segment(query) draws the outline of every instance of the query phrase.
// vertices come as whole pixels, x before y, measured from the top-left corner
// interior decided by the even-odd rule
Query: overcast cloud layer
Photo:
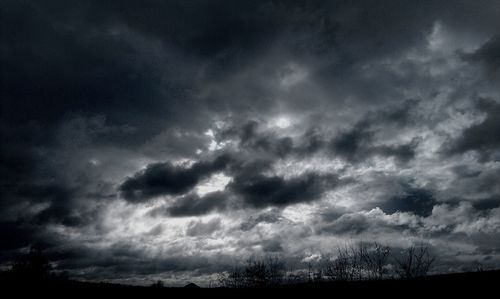
[[[207,285],[215,274],[256,256],[279,255],[301,267],[350,242],[375,240],[399,248],[420,242],[428,243],[437,258],[436,273],[500,266],[500,1],[161,1],[6,1],[0,3],[1,118],[0,123],[0,262],[5,268],[12,257],[33,245],[42,246],[58,270],[68,270],[72,278],[146,284],[159,278],[172,286],[191,281]]]

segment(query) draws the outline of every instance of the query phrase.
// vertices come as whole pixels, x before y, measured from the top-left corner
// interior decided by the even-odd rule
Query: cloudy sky
[[[424,241],[439,258],[434,271],[441,272],[500,267],[500,0],[471,1],[125,1],[4,1],[0,3],[1,116],[0,121],[0,263],[4,269],[12,257],[35,244],[42,247],[58,269],[69,271],[71,278],[147,284],[159,278],[172,285],[193,281],[205,285],[218,273],[253,257],[280,255],[300,267],[333,252],[337,246],[362,240],[385,242],[396,249]]]

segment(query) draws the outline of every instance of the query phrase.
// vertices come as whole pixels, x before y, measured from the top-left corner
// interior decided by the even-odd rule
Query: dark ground
[[[85,297],[99,295],[114,296],[155,297],[168,297],[179,298],[179,296],[205,296],[229,297],[254,296],[270,296],[282,298],[284,296],[299,296],[304,298],[310,296],[325,298],[326,297],[348,297],[352,295],[362,295],[407,298],[406,297],[418,297],[423,298],[428,296],[441,295],[447,296],[456,295],[466,295],[475,298],[496,298],[500,292],[500,270],[478,272],[429,276],[424,278],[401,280],[363,281],[349,282],[302,283],[271,288],[254,289],[194,288],[172,288],[164,287],[160,288],[133,286],[103,283],[87,283],[69,280],[65,281],[55,281],[42,284],[1,281],[0,286],[3,291],[7,291],[13,295],[24,295],[29,294],[46,297]]]

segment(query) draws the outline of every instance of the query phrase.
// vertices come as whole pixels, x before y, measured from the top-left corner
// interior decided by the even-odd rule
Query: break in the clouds
[[[0,259],[4,267],[16,254],[34,244],[43,247],[57,270],[67,270],[73,278],[144,284],[160,279],[175,286],[190,281],[206,285],[217,274],[251,257],[279,254],[299,267],[328,254],[347,242],[376,240],[400,248],[416,242],[427,242],[437,257],[436,272],[458,271],[479,265],[484,268],[500,266],[500,6],[499,0],[461,1],[139,1],[3,1],[0,5],[1,70]]]

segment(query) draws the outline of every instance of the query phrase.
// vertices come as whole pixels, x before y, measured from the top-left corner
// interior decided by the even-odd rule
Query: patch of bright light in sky
[[[155,201],[146,205],[134,205],[123,202],[118,202],[104,209],[103,214],[103,221],[102,226],[104,230],[108,232],[104,237],[102,241],[106,244],[111,244],[119,240],[129,240],[130,243],[134,243],[135,240],[142,239],[143,246],[147,246],[151,243],[160,244],[165,242],[170,243],[184,233],[186,227],[191,219],[187,217],[174,218],[170,217],[151,217],[150,213],[153,209],[161,207],[164,203],[163,201]],[[158,234],[150,235],[151,231],[158,226],[166,228]]]
[[[211,140],[210,144],[208,149],[210,150],[208,151],[215,151],[217,148],[217,142],[215,140]]]
[[[89,164],[93,166],[98,166],[102,163],[97,159],[93,158],[89,160]]]
[[[214,131],[212,129],[208,129],[204,134],[210,138],[210,143],[208,147],[208,150],[212,152],[218,150],[222,149],[228,146],[229,144],[230,146],[232,142],[231,140],[227,140],[219,141],[219,142],[216,140]],[[223,127],[222,126],[221,122],[216,122],[215,125],[217,129],[221,129]]]
[[[208,129],[208,130],[204,132],[204,135],[208,136],[212,138],[214,138],[214,136],[215,136],[213,131],[212,129]]]
[[[310,219],[311,215],[314,215],[316,211],[316,207],[314,205],[308,204],[296,204],[298,205],[294,205],[286,207],[283,211],[282,216],[285,218],[290,220],[294,222],[303,223]]]
[[[227,176],[222,173],[218,173],[213,175],[208,179],[204,181],[196,187],[196,193],[200,196],[202,196],[208,193],[218,191],[222,191],[232,178]]]
[[[488,40],[488,35],[479,33],[471,34],[470,32],[464,31],[451,30],[452,28],[445,26],[441,21],[435,21],[432,31],[427,38],[430,51],[431,50],[440,52],[451,53],[457,49],[461,49],[467,52],[474,52],[483,44]]]
[[[305,160],[293,159],[289,159],[275,162],[274,169],[276,175],[285,176],[283,177],[288,178],[298,176],[304,173],[314,171],[314,172],[326,174],[331,173],[336,173],[346,165],[340,160],[317,156],[310,159]]]
[[[282,129],[289,127],[291,125],[291,121],[288,118],[284,117],[280,117],[275,120],[274,125]]]
[[[336,189],[326,193],[323,197],[324,201],[330,204],[334,204],[337,207],[342,207],[351,210],[355,208],[358,204],[359,199],[356,197],[360,195],[356,191],[354,186],[344,186],[346,187]]]

